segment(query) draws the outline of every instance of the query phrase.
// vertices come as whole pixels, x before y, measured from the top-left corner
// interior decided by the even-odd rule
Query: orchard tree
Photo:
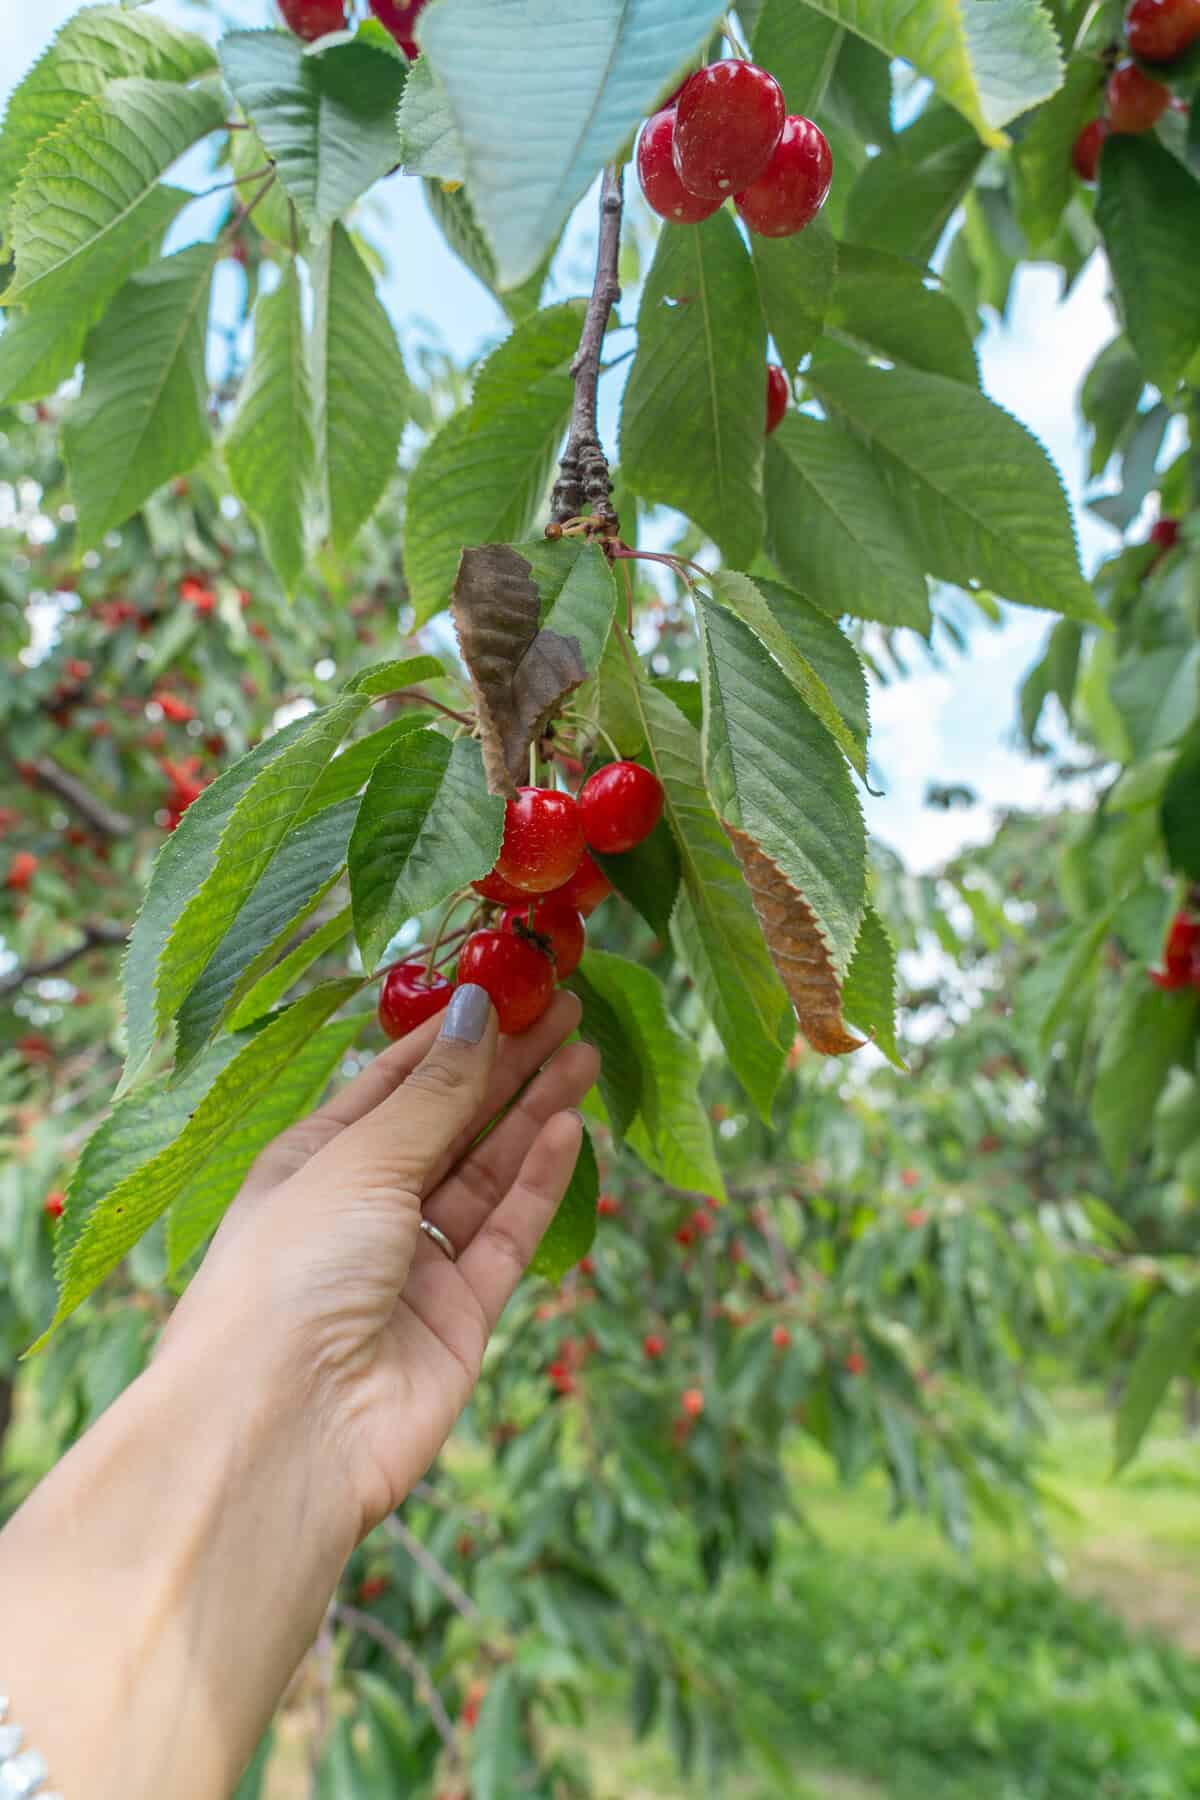
[[[472,1527],[454,1474],[438,1474],[417,1518],[364,1547],[329,1629],[347,1633],[350,1702],[325,1751],[330,1792],[389,1777],[489,1794],[583,1790],[583,1775],[545,1745],[544,1708],[570,1699],[580,1658],[639,1631],[638,1720],[662,1705],[682,1757],[720,1762],[737,1712],[690,1661],[687,1633],[646,1613],[661,1510],[683,1506],[698,1567],[769,1561],[784,1427],[802,1422],[849,1472],[882,1461],[905,1504],[930,1501],[958,1534],[972,1502],[1028,1491],[1021,1456],[974,1413],[972,1323],[916,1273],[926,1232],[860,1183],[861,1242],[832,1200],[817,1221],[770,1172],[819,1148],[781,1142],[808,1058],[902,1057],[893,1022],[894,961],[857,795],[870,776],[865,668],[1003,601],[1063,615],[1026,705],[1082,694],[1098,758],[1128,761],[1125,827],[1108,797],[1066,868],[1074,929],[1044,1003],[1051,1042],[1113,935],[1134,957],[1110,1079],[1128,1141],[1096,1119],[1115,1162],[1138,1146],[1161,1087],[1171,1144],[1189,1145],[1197,1037],[1190,912],[1167,878],[1194,879],[1198,536],[1189,430],[1200,367],[1200,184],[1192,115],[1200,26],[1192,0],[1135,0],[1133,12],[1023,0],[921,0],[918,6],[755,0],[732,13],[675,0],[589,0],[569,22],[542,0],[375,1],[367,18],[328,0],[288,0],[283,27],[199,38],[138,7],[85,7],[14,92],[0,135],[0,228],[6,265],[0,359],[16,558],[0,617],[13,668],[3,826],[12,1129],[38,1152],[51,1219],[25,1209],[9,1240],[12,1349],[52,1323],[30,1380],[74,1395],[72,1430],[139,1365],[167,1291],[185,1281],[257,1151],[358,1055],[442,1004],[454,979],[482,980],[510,1030],[527,1027],[565,979],[606,1062],[577,1176],[538,1258],[559,1297],[530,1286],[472,1425],[496,1452],[516,1532],[474,1599],[462,1585]],[[980,391],[973,339],[1025,258],[1054,259],[1070,281],[1098,247],[1106,253],[1124,329],[1087,382],[1097,474],[1122,459],[1110,520],[1133,527],[1149,489],[1163,494],[1157,539],[1086,582],[1059,478],[1035,439]],[[501,302],[512,328],[472,376],[400,355],[362,205],[377,184],[416,178],[450,247]],[[578,204],[598,206],[591,291],[543,304],[557,248]],[[480,1670],[453,1720],[431,1674],[466,1635]],[[128,932],[121,1028],[85,996]],[[850,1074],[821,1111],[824,1144],[863,1115]],[[921,1332],[948,1356],[931,1392]],[[72,1124],[56,1136],[34,1116],[49,1100]],[[232,261],[249,324],[223,302]],[[381,1669],[422,1704],[403,1714]]]

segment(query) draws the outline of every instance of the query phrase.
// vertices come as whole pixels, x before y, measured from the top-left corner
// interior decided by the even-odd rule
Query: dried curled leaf
[[[528,748],[557,713],[567,696],[582,684],[588,675],[577,639],[539,628],[540,602],[529,562],[508,545],[491,544],[462,551],[451,604],[459,645],[475,692],[487,785],[491,793],[512,797],[524,775]]]
[[[851,1035],[842,1020],[840,983],[811,908],[779,868],[745,832],[722,821],[742,867],[769,950],[792,1001],[804,1036],[823,1055],[842,1055],[863,1047],[863,1041]]]

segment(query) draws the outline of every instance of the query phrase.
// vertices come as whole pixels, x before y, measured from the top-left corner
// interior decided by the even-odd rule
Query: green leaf
[[[766,329],[775,342],[785,369],[794,374],[822,332],[837,273],[839,250],[825,221],[820,216],[802,231],[785,238],[767,238],[754,234],[749,238]]]
[[[618,594],[612,566],[600,547],[578,539],[549,542],[543,538],[515,545],[516,552],[527,560],[542,603],[540,626],[576,641],[589,674],[597,672],[612,624]]]
[[[377,765],[365,793],[350,845],[349,866],[356,935],[368,970],[376,969],[395,933],[408,919],[421,915],[493,868],[502,843],[505,809],[503,798],[487,793],[481,750],[474,738],[451,741],[433,730],[424,730],[404,737]]]
[[[187,82],[213,68],[213,50],[201,37],[179,30],[159,18],[110,5],[83,8],[70,18],[10,97],[0,133],[0,236],[4,231],[8,207],[33,148],[63,124],[83,100],[95,97],[118,78],[142,77],[161,82]]]
[[[1047,1054],[1071,1012],[1092,988],[1101,951],[1112,927],[1113,908],[1109,907],[1081,929],[1071,926],[1048,941],[1042,961],[1044,966],[1055,967],[1060,950],[1064,951],[1060,974],[1052,992],[1040,995],[1042,1010],[1037,1033],[1038,1045],[1043,1055]]]
[[[53,392],[71,375],[82,357],[84,341],[99,309],[81,307],[73,294],[22,312],[14,311],[8,315],[0,340],[0,405],[35,400]]]
[[[783,574],[834,616],[845,613],[928,632],[931,622],[925,573],[884,475],[867,448],[836,423],[795,413],[787,415],[768,442],[766,464],[767,534],[771,556]]]
[[[1104,239],[1126,332],[1150,380],[1169,395],[1200,348],[1200,183],[1150,134],[1113,134],[1105,143],[1101,156],[1096,218]]]
[[[537,309],[557,244],[552,247],[530,277],[518,286],[503,291],[499,287],[495,257],[478,221],[467,189],[427,179],[423,185],[427,205],[452,251],[491,292],[512,320],[518,321]]]
[[[839,251],[836,287],[829,308],[826,326],[868,353],[977,386],[978,372],[974,350],[961,310],[947,292],[930,284],[932,278],[901,256],[848,243]]]
[[[672,922],[682,956],[729,1057],[732,1070],[761,1114],[767,1115],[782,1072],[786,1035],[790,1040],[790,1006],[763,939],[742,870],[705,792],[700,736],[671,701],[621,661],[626,703],[640,722],[649,761],[664,787],[664,815],[679,847],[682,885]]]
[[[592,982],[584,968],[580,966],[564,985],[579,997],[583,1009],[578,1029],[581,1040],[593,1045],[600,1052],[601,1062],[597,1085],[614,1137],[621,1141],[638,1115],[641,1106],[643,1083],[636,1028],[627,1011],[608,998],[599,986]]]
[[[567,370],[577,347],[582,313],[577,303],[550,308],[522,322],[479,370],[471,405],[452,416],[424,449],[411,475],[407,491],[404,557],[411,602],[419,625],[447,605],[463,546],[495,542],[516,542],[527,534],[541,505],[570,414],[574,387]]]
[[[1181,746],[1164,791],[1161,804],[1161,822],[1169,863],[1172,870],[1200,883],[1200,724],[1193,727]]]
[[[588,950],[580,967],[583,976],[616,1013],[625,1035],[634,1046],[642,1077],[638,1118],[629,1129],[629,1142],[650,1169],[675,1186],[720,1197],[724,1194],[723,1180],[715,1156],[708,1117],[699,1097],[700,1061],[697,1046],[670,1021],[664,988],[650,970],[604,951]]]
[[[327,808],[358,793],[369,778],[379,760],[403,737],[432,723],[433,713],[416,711],[407,713],[346,746],[329,764],[316,783],[297,820],[297,824]]]
[[[1172,1066],[1183,1060],[1196,1028],[1197,999],[1191,993],[1165,993],[1153,987],[1142,967],[1128,971],[1114,1015],[1103,1038],[1091,1102],[1091,1115],[1107,1160],[1118,1175],[1148,1142],[1155,1105]]]
[[[1101,617],[1090,588],[1081,574],[1073,524],[1057,471],[1033,436],[1006,412],[965,384],[920,370],[826,363],[808,377],[823,403],[837,411],[883,462],[909,532],[929,572],[965,587],[980,586],[1004,599],[1088,620]]]
[[[872,905],[867,902],[853,953],[842,988],[842,1005],[845,1018],[872,1041],[896,1068],[904,1071],[905,1065],[897,1044],[895,1025],[895,950],[885,926]]]
[[[624,476],[645,499],[679,508],[712,537],[728,562],[749,564],[760,546],[763,521],[761,482],[765,411],[765,335],[753,267],[731,216],[723,208],[700,225],[663,227],[639,308],[637,352],[624,394],[620,425],[621,463]]]
[[[306,553],[306,527],[314,469],[314,447],[299,276],[294,260],[290,260],[277,287],[260,297],[255,308],[254,349],[225,442],[225,458],[233,488],[261,532],[268,557],[288,592],[293,592],[303,570]]]
[[[325,50],[312,50],[289,33],[274,31],[235,31],[222,37],[218,51],[225,78],[277,167],[279,178],[308,229],[322,231],[344,214],[371,185],[399,164],[395,119],[407,74],[403,61],[362,38],[334,43]]]
[[[815,116],[835,67],[844,34],[836,21],[808,4],[797,4],[795,0],[768,0],[753,31],[751,46],[756,64],[770,70],[783,89],[788,113]]]
[[[844,236],[853,242],[906,257],[922,267],[930,261],[946,227],[970,187],[984,155],[984,147],[973,130],[953,109],[934,101],[891,144],[865,164],[850,193],[846,212]]]
[[[585,1130],[577,1164],[567,1191],[530,1264],[530,1272],[556,1283],[590,1251],[596,1235],[596,1203],[599,1192],[599,1172],[591,1137]]]
[[[894,0],[808,0],[818,10],[875,45],[890,58],[900,57],[929,79],[940,94],[972,124],[986,143],[1001,147],[1006,141],[1000,127],[1055,93],[1064,78],[1062,60],[1051,19],[1035,0],[929,0],[919,8],[894,4]]]
[[[79,548],[97,544],[108,530],[130,517],[166,481],[193,468],[209,448],[205,354],[209,298],[217,251],[212,244],[198,244],[153,265],[127,282],[88,339],[84,387],[65,424],[65,452],[78,514]]]
[[[1093,362],[1080,391],[1080,409],[1093,433],[1088,472],[1090,478],[1101,474],[1120,443],[1135,424],[1146,378],[1128,340],[1118,335],[1108,343]]]
[[[360,671],[345,684],[344,693],[361,695],[371,699],[382,698],[404,690],[418,682],[440,678],[446,675],[445,665],[438,657],[423,653],[413,657],[391,659],[372,665]]]
[[[291,987],[313,964],[351,933],[352,925],[352,909],[347,905],[302,941],[250,988],[230,1018],[230,1029],[235,1032],[253,1024],[271,1010]]]
[[[1172,1379],[1189,1372],[1200,1338],[1200,1287],[1183,1293],[1172,1295],[1155,1311],[1150,1332],[1142,1342],[1130,1373],[1116,1418],[1114,1473],[1125,1467],[1137,1451]]]
[[[254,206],[253,229],[273,243],[290,251],[297,237],[296,214],[285,189],[277,178],[271,161],[259,135],[247,121],[240,119],[241,129],[230,132],[230,165],[238,181],[235,189],[239,206]]]
[[[1109,686],[1110,697],[1125,726],[1136,757],[1144,757],[1179,740],[1189,730],[1200,706],[1200,644],[1193,643],[1188,649],[1166,648],[1144,651],[1139,649],[1124,656],[1114,671]]]
[[[844,33],[826,96],[826,109],[865,144],[882,147],[890,143],[894,135],[892,120],[893,88],[891,59],[857,36]]]
[[[749,835],[801,895],[813,914],[836,977],[843,977],[851,961],[864,913],[865,835],[861,811],[850,775],[832,738],[744,623],[723,608],[701,601],[699,612],[705,644],[705,768],[714,806],[723,823]]]
[[[796,691],[834,739],[853,766],[864,776],[866,768],[866,745],[848,725],[820,674],[786,630],[762,592],[748,576],[726,570],[711,577],[710,585],[718,601],[747,626],[778,663]]]
[[[358,810],[358,799],[349,799],[318,813],[289,831],[213,953],[180,1009],[177,1024],[176,1067],[184,1067],[200,1051],[224,1018],[310,914],[344,866],[351,833]]]
[[[325,984],[255,1031],[219,1039],[176,1088],[158,1086],[119,1105],[86,1145],[68,1189],[68,1204],[55,1249],[60,1301],[51,1331],[87,1298],[164,1211],[183,1193],[249,1110],[281,1080],[301,1050],[338,1007],[362,986],[355,978]]]
[[[480,1709],[478,1721],[470,1736],[470,1790],[473,1800],[507,1800],[520,1790],[525,1759],[521,1691],[516,1668],[510,1664],[492,1675]]]
[[[446,90],[450,110],[466,151],[468,185],[481,223],[495,251],[501,286],[513,287],[532,273],[603,165],[616,157],[671,81],[705,43],[723,8],[712,0],[577,0],[566,31],[559,0],[526,0],[518,21],[491,0],[457,0],[424,13],[417,34]]]
[[[291,1125],[306,1117],[320,1102],[328,1083],[371,1015],[361,1013],[321,1028],[302,1043],[259,1099],[226,1134],[201,1168],[171,1203],[167,1228],[168,1273],[176,1276],[218,1225],[260,1152]]]
[[[374,282],[344,227],[336,225],[311,260],[314,293],[313,364],[312,384],[317,467],[325,484],[329,534],[335,550],[345,551],[380,501],[397,466],[397,454],[409,407],[409,383],[392,324],[375,291]]]
[[[399,107],[398,124],[400,139],[399,157],[405,173],[460,184],[466,180],[466,152],[454,124],[447,95],[428,57],[420,57],[410,72]]]
[[[591,854],[618,894],[633,905],[660,938],[667,939],[680,884],[681,874],[680,854],[673,835],[665,820],[660,819],[653,832],[630,851],[613,855]]]
[[[166,839],[153,865],[148,890],[131,935],[123,970],[128,1063],[119,1092],[131,1084],[151,1053],[162,1019],[156,1000],[156,979],[159,962],[174,930],[197,889],[216,864],[219,843],[238,805],[261,774],[287,753],[312,723],[305,717],[284,727],[218,776],[186,811],[177,830]]]
[[[1059,228],[1063,214],[1076,188],[1071,153],[1080,129],[1099,112],[1104,77],[1102,66],[1090,51],[1071,59],[1062,88],[1045,104],[1036,110],[1015,142],[1011,158],[1017,219],[1032,251],[1046,246]]]
[[[161,176],[199,139],[223,123],[224,106],[219,84],[212,82],[190,88],[139,79],[113,81],[102,97],[84,102],[56,132],[37,146],[26,166],[12,205],[12,248],[16,266],[3,303],[43,303],[69,286],[79,293],[83,280],[94,286],[109,283],[133,266],[144,244],[179,209],[173,193],[166,198],[156,193]]]
[[[870,733],[866,673],[855,649],[840,627],[821,609],[782,583],[760,579],[756,585],[788,639],[820,675],[854,738],[865,747]]]

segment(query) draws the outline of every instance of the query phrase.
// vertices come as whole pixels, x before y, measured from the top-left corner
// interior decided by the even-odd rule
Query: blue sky
[[[1045,771],[1011,748],[1015,690],[1051,623],[1045,614],[1009,607],[1002,630],[976,630],[967,656],[938,671],[910,658],[914,675],[872,695],[875,758],[886,792],[865,802],[870,828],[918,868],[932,867],[965,842],[986,839],[994,807],[1008,803],[1035,804],[1045,795]],[[1026,268],[1018,281],[1007,324],[991,324],[979,345],[987,392],[1032,429],[1057,463],[1076,510],[1086,566],[1092,565],[1113,537],[1080,509],[1085,454],[1072,399],[1095,353],[1113,332],[1102,264],[1094,260],[1063,307],[1057,303],[1057,273],[1047,268]],[[464,357],[503,333],[505,318],[493,299],[447,250],[424,205],[418,183],[399,179],[386,183],[372,201],[372,236],[384,247],[391,267],[385,295],[404,336],[415,318],[431,321],[451,351]],[[76,8],[72,0],[43,0],[5,22],[6,69],[0,75],[1,98]],[[949,814],[930,812],[921,802],[930,780],[968,784],[980,795],[979,807]],[[274,15],[268,0],[235,0],[224,8],[231,21],[266,25]],[[212,13],[181,0],[161,0],[159,11],[195,28],[211,27]]]

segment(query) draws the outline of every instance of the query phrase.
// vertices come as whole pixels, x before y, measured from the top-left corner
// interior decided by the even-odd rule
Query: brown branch
[[[410,1557],[422,1570],[461,1616],[473,1622],[478,1622],[482,1616],[479,1609],[471,1598],[454,1578],[411,1530],[393,1515],[384,1520],[384,1530]]]
[[[43,754],[32,761],[32,772],[37,782],[54,793],[94,829],[106,837],[117,838],[131,835],[134,829],[133,821],[95,796],[85,784],[60,766],[52,757]]]
[[[597,425],[597,392],[604,338],[611,312],[620,299],[619,256],[623,206],[623,170],[618,166],[606,168],[602,179],[599,234],[595,278],[571,372],[576,382],[569,436],[560,465],[560,476],[552,494],[551,519],[559,524],[587,513],[600,518],[616,532],[618,522],[611,505],[612,484]]]
[[[84,938],[70,948],[40,962],[28,964],[0,977],[0,999],[12,994],[31,982],[51,977],[62,972],[80,958],[97,948],[123,946],[127,939],[127,929],[122,925],[105,921],[84,924]]]
[[[362,1632],[381,1646],[410,1675],[418,1696],[426,1707],[456,1772],[461,1773],[462,1761],[454,1725],[438,1690],[424,1663],[399,1636],[377,1619],[355,1607],[345,1604],[338,1604],[334,1615],[340,1623]]]

